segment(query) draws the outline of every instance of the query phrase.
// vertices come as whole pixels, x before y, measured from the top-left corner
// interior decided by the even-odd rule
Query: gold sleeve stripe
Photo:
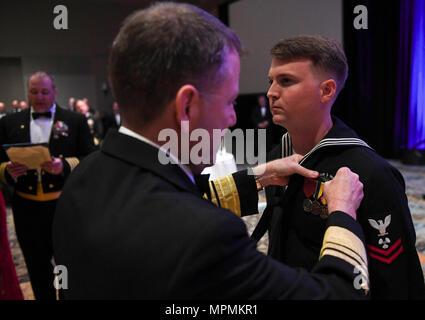
[[[218,206],[228,209],[234,212],[236,215],[241,216],[241,210],[239,194],[237,189],[236,184],[232,175],[228,175],[224,177],[210,182],[210,189],[212,197],[212,202]]]
[[[348,256],[344,253],[329,248],[322,251],[321,257],[328,255],[336,257],[341,259],[349,263],[354,266],[353,271],[354,274],[358,274],[361,275],[361,276],[364,281],[362,281],[361,286],[365,291],[366,289],[366,294],[369,290],[370,286],[369,274],[368,273],[367,266],[363,265],[364,264],[359,265],[356,260],[355,260]]]
[[[68,163],[70,166],[72,172],[79,163],[80,162],[78,158],[74,157],[68,157],[70,158],[65,158],[65,159]]]
[[[360,273],[362,277],[365,281],[362,282],[362,286],[367,292],[369,289],[369,277],[366,250],[362,241],[352,232],[344,228],[337,226],[331,226],[326,230],[320,255],[319,260],[323,258],[326,255],[334,256],[349,263],[354,266],[353,273]]]
[[[342,251],[348,255],[354,256],[353,257],[354,259],[360,263],[364,263],[363,264],[367,263],[367,261],[365,261],[364,257],[360,256],[357,252],[350,248],[342,245],[340,243],[336,243],[329,241],[326,244],[326,248],[333,248],[336,250]],[[322,248],[322,249],[323,250],[325,247]]]
[[[0,164],[0,181],[6,184],[7,184],[7,179],[6,181],[5,173],[7,162],[4,162]]]
[[[348,262],[354,266],[360,271],[368,278],[368,273],[367,264],[368,263],[359,258],[359,256],[351,251],[350,251],[345,248],[338,245],[328,243],[327,247],[322,248],[322,252],[321,256],[322,258],[325,254],[329,255],[333,255],[338,254],[338,257],[343,259]]]
[[[220,207],[219,203],[218,202],[215,190],[214,185],[212,181],[209,181],[209,185],[211,197],[211,202],[215,204],[216,206]],[[205,195],[206,197],[206,194]]]
[[[358,261],[349,256],[348,256],[344,253],[337,250],[334,250],[330,248],[325,248],[327,249],[323,250],[323,253],[321,257],[322,259],[325,255],[329,255],[337,257],[347,262],[361,270],[365,271],[364,266],[360,265],[359,265]]]
[[[355,234],[348,230],[344,228],[337,226],[332,226],[327,229],[325,233],[320,257],[322,258],[324,249],[331,244],[337,244],[341,247],[338,249],[344,248],[348,253],[348,250],[357,254],[361,258],[363,262],[367,261],[366,251],[363,243]]]

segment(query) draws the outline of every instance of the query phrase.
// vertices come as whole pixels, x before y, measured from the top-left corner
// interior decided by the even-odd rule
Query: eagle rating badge
[[[379,261],[389,264],[393,262],[403,251],[403,247],[401,244],[401,238],[397,239],[392,245],[390,245],[391,241],[389,237],[387,230],[391,222],[391,215],[387,215],[383,220],[378,220],[368,219],[369,224],[375,229],[378,230],[378,244],[381,248],[368,244],[367,246],[369,250],[369,256]]]

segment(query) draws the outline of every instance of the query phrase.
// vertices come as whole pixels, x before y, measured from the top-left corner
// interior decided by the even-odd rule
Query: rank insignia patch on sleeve
[[[374,259],[378,260],[387,264],[391,264],[403,251],[403,247],[401,244],[401,238],[399,238],[396,242],[385,250],[383,250],[371,245],[367,245],[367,246],[369,250],[369,256]]]
[[[385,217],[384,222],[381,220],[376,221],[372,219],[368,219],[369,223],[371,226],[379,231],[378,237],[380,237],[384,236],[388,234],[386,231],[387,228],[391,222],[391,215],[389,215]]]
[[[378,235],[377,233],[378,240],[377,244],[381,247],[374,246],[369,244],[367,245],[370,257],[374,259],[378,260],[387,264],[391,264],[403,251],[403,247],[401,244],[401,238],[397,239],[391,246],[391,240],[389,234],[387,230],[391,222],[391,215],[387,215],[384,220],[378,220],[368,219],[369,224],[375,229],[378,230]]]

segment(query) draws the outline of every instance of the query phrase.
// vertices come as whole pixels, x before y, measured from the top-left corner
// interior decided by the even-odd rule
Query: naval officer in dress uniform
[[[352,256],[357,257],[367,271],[367,261],[360,228],[355,219],[362,195],[362,186],[348,169],[340,171],[326,189],[330,215],[320,260],[310,274],[300,269],[292,269],[258,252],[254,242],[249,238],[244,222],[227,210],[221,209],[204,199],[195,184],[195,176],[207,166],[190,156],[186,165],[183,157],[194,154],[197,145],[191,144],[187,150],[180,144],[168,153],[163,151],[165,143],[158,135],[164,129],[175,132],[180,142],[182,121],[190,121],[189,135],[202,127],[211,137],[215,128],[220,130],[235,125],[234,101],[238,94],[241,44],[236,35],[213,16],[194,6],[183,4],[162,2],[135,13],[126,19],[112,46],[109,65],[111,84],[121,111],[122,125],[118,131],[110,131],[99,150],[84,159],[69,177],[58,202],[53,225],[54,250],[56,262],[68,268],[68,288],[64,292],[64,299],[320,299],[365,298],[364,289],[353,284],[356,277]],[[217,149],[212,148],[207,151],[208,163],[212,162]],[[335,239],[340,244],[340,251],[331,250]],[[290,175],[297,171],[289,169],[285,175]],[[282,161],[288,168],[288,158]],[[301,169],[297,162],[291,166]],[[165,157],[171,161],[160,162]]]
[[[31,107],[19,113],[12,113],[0,119],[0,144],[31,143],[47,143],[52,157],[52,161],[43,163],[40,169],[30,170],[24,165],[10,162],[3,148],[0,153],[0,181],[14,186],[14,192],[12,206],[17,237],[24,256],[35,297],[37,299],[55,299],[55,289],[53,285],[54,278],[52,260],[53,253],[51,235],[51,229],[55,207],[63,185],[68,175],[78,164],[81,158],[93,151],[93,140],[85,119],[82,115],[60,108],[55,102],[57,91],[52,77],[45,72],[39,71],[30,76],[28,83],[28,102]]]

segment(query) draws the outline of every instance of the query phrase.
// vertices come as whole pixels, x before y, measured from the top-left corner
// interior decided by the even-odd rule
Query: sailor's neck
[[[289,134],[291,138],[292,146],[295,153],[302,155],[306,154],[318,144],[327,134],[331,129],[333,125],[331,117],[320,123],[315,126],[311,126],[293,130],[289,130]]]

